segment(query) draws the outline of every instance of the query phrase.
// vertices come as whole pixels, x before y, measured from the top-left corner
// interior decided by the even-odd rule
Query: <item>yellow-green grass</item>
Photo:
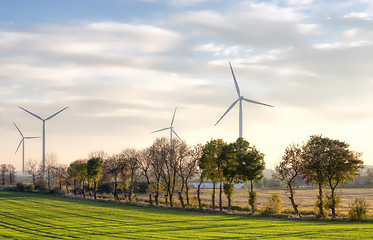
[[[318,221],[290,220],[269,218],[229,215],[218,215],[171,209],[132,206],[121,204],[69,199],[41,194],[0,191],[0,238],[9,239],[365,239],[373,237],[373,224],[361,222],[355,223],[344,221]]]

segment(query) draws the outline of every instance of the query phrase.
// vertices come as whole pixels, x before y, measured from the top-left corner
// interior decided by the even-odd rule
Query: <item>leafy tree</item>
[[[217,182],[221,183],[220,184],[220,188],[219,201],[220,210],[222,210],[222,198],[221,200],[222,191],[223,175],[221,167],[220,155],[222,151],[223,146],[228,144],[221,139],[212,139],[205,144],[202,150],[202,155],[199,162],[199,167],[203,172],[204,176],[212,181],[213,185],[212,198],[212,206],[215,211],[215,187]]]
[[[294,144],[289,146],[285,149],[285,153],[283,157],[281,162],[275,167],[275,171],[273,176],[286,186],[286,189],[289,194],[289,198],[290,200],[296,215],[300,216],[299,211],[294,199],[295,192],[296,178],[302,174],[303,168],[303,161],[301,157],[302,150],[299,145]]]
[[[102,159],[99,157],[94,157],[90,159],[89,159],[87,163],[87,177],[92,180],[94,185],[93,184],[94,199],[97,199],[96,192],[97,194],[97,186],[99,181],[102,177],[102,173],[103,159]]]
[[[331,196],[329,196],[329,204],[328,204],[332,211],[332,217],[335,218],[336,214],[335,210],[338,202],[338,197],[334,190],[339,186],[344,186],[346,182],[354,179],[359,173],[359,169],[363,169],[363,162],[360,158],[362,153],[356,153],[348,149],[349,145],[342,141],[330,139],[326,137],[312,135],[303,148],[304,170],[306,180],[313,183],[319,187],[319,193],[317,205],[319,206],[320,217],[325,217],[322,187],[326,184],[328,184],[331,190]]]
[[[240,180],[244,182],[250,181],[249,203],[251,207],[251,213],[253,214],[255,213],[256,193],[254,190],[254,182],[260,181],[263,177],[263,170],[265,169],[264,154],[255,148],[255,146],[250,146],[248,142],[242,138],[238,138],[236,142],[237,149],[237,160],[238,164],[237,169]]]
[[[223,186],[225,194],[228,200],[228,211],[232,210],[231,209],[231,204],[234,187],[233,183],[239,182],[239,178],[237,167],[238,169],[238,163],[237,159],[242,157],[244,151],[241,139],[239,138],[237,142],[227,145],[223,146],[222,151],[219,158],[221,162],[223,176],[226,181]]]
[[[328,138],[324,138],[320,135],[312,135],[307,142],[302,148],[302,157],[304,165],[304,177],[307,182],[313,184],[318,187],[318,194],[316,204],[318,208],[318,213],[319,217],[325,217],[323,188],[327,182],[327,175],[326,171],[327,167],[327,158],[325,153],[328,151],[328,144],[329,140]]]
[[[77,193],[77,189],[78,173],[78,167],[80,164],[82,160],[77,160],[73,162],[72,162],[67,169],[67,172],[69,177],[73,182],[74,191],[74,195],[75,197]]]
[[[332,211],[332,217],[335,218],[336,216],[336,208],[340,201],[338,196],[335,192],[335,190],[338,186],[342,187],[345,186],[348,181],[353,181],[354,178],[359,175],[359,170],[364,168],[363,162],[360,158],[362,153],[357,153],[348,149],[350,144],[336,140],[328,140],[329,148],[326,154],[328,159],[326,172],[327,174],[327,179],[331,192],[329,206]]]

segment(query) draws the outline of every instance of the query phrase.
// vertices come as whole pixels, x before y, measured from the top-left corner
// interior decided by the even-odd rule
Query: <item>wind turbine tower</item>
[[[22,153],[23,151],[22,156],[22,174],[25,175],[24,165],[25,165],[24,157],[25,155],[25,140],[28,139],[41,138],[39,137],[25,137],[20,130],[16,124],[16,123],[13,122],[15,126],[20,134],[22,138],[15,152],[16,154],[18,150],[22,143]]]
[[[172,150],[172,137],[174,133],[177,137],[178,138],[182,141],[181,139],[173,128],[174,118],[175,118],[176,110],[178,108],[175,108],[174,112],[170,126],[170,127],[165,128],[154,131],[151,133],[154,133],[166,130],[168,130],[169,128],[170,132],[170,150]]]
[[[243,134],[242,127],[242,101],[245,101],[251,103],[258,104],[270,107],[274,107],[271,105],[270,105],[256,101],[249,99],[248,99],[241,95],[239,86],[235,77],[233,69],[230,62],[229,63],[230,67],[235,85],[238,96],[237,101],[236,99],[222,116],[216,123],[215,126],[219,123],[222,118],[235,106],[238,101],[239,103],[239,136],[241,139]]]
[[[43,122],[43,138],[42,153],[43,171],[43,179],[45,179],[45,123],[48,119],[49,120],[66,109],[68,108],[68,106],[59,111],[44,119],[37,115],[21,107],[20,108]]]

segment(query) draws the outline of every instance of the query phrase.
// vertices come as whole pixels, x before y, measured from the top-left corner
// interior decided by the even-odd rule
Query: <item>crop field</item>
[[[341,197],[341,205],[339,209],[338,208],[338,213],[346,216],[348,210],[350,205],[354,202],[356,198],[364,198],[369,205],[368,208],[369,214],[373,214],[373,193],[372,189],[368,188],[345,188],[347,189],[337,190],[337,192]],[[295,198],[296,202],[299,206],[300,211],[305,211],[310,212],[313,210],[318,192],[318,190],[314,189],[307,190],[296,190]],[[292,210],[291,204],[287,194],[281,189],[275,190],[269,190],[257,189],[257,203],[259,209],[263,209],[268,197],[275,193],[279,194],[283,202],[284,210]],[[248,207],[248,189],[242,188],[244,189],[235,189],[233,194],[232,201],[232,205],[237,206],[244,207]],[[211,202],[212,189],[202,189],[201,193],[201,197],[204,202],[209,203]],[[227,205],[227,199],[223,192],[223,205]],[[216,191],[216,203],[218,200],[219,188]],[[197,190],[193,189],[191,194],[196,195],[196,191]],[[326,189],[325,193],[329,192]],[[194,202],[196,203],[196,199]]]
[[[295,220],[229,215],[219,215],[172,209],[133,206],[121,204],[69,199],[41,194],[0,191],[0,238],[7,239],[220,239],[274,239],[365,239],[373,237],[373,224],[361,222],[355,223],[344,221],[315,221]]]

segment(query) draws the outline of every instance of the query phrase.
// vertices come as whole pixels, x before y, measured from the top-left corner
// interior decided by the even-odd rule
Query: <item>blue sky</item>
[[[190,144],[204,143],[211,138],[222,138],[230,143],[238,137],[238,108],[233,108],[215,128],[215,123],[235,99],[236,94],[228,62],[232,63],[241,91],[245,97],[271,104],[275,109],[244,103],[244,137],[264,153],[268,169],[280,161],[287,144],[305,142],[311,134],[319,134],[351,143],[351,149],[363,152],[363,159],[368,164],[373,165],[373,152],[371,145],[373,114],[372,108],[373,70],[371,66],[373,47],[373,4],[367,0],[349,1],[283,0],[254,1],[184,0],[155,0],[133,1],[127,0],[87,1],[2,1],[0,12],[0,130],[3,137],[0,141],[0,148],[3,154],[2,162],[14,164],[18,170],[21,166],[21,153],[13,154],[21,138],[11,122],[16,122],[25,135],[41,136],[41,122],[19,109],[18,105],[45,117],[68,105],[69,109],[47,122],[47,153],[54,153],[60,163],[67,164],[77,159],[86,158],[91,151],[102,150],[111,155],[129,147],[140,148],[149,146],[156,137],[168,137],[168,133],[150,134],[150,132],[169,125],[174,108],[178,107],[174,126],[180,136]],[[26,159],[41,160],[41,140],[29,140],[26,146]]]

